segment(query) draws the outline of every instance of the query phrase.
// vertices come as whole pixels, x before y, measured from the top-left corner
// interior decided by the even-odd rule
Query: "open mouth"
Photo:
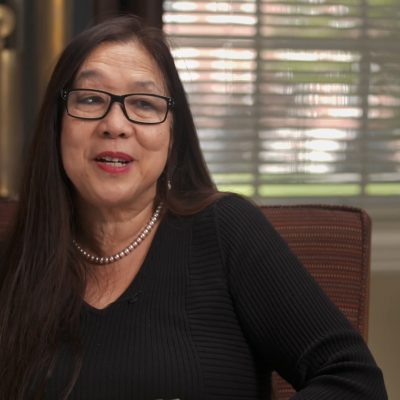
[[[94,161],[99,162],[107,164],[111,166],[118,167],[123,167],[132,161],[113,157],[96,157]]]

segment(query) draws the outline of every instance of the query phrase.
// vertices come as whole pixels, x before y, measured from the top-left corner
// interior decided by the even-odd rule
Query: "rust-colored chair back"
[[[289,246],[319,283],[330,298],[344,313],[358,331],[367,339],[368,321],[369,287],[370,255],[371,222],[369,217],[364,210],[343,206],[307,205],[298,206],[263,206],[261,209],[273,225],[287,242]],[[274,400],[288,400],[294,392],[290,385],[276,374],[273,375]]]
[[[288,242],[289,246],[315,278],[328,295],[366,339],[368,327],[368,308],[371,222],[369,217],[364,210],[343,206],[302,205],[298,206],[265,206],[260,208],[284,239]],[[293,393],[293,388],[276,374],[273,377],[274,396],[276,400],[287,400]],[[12,201],[0,200],[0,237],[14,213],[16,208],[16,203]]]

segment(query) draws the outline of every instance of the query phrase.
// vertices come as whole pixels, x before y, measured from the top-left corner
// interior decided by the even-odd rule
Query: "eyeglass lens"
[[[109,94],[101,92],[80,90],[69,91],[67,105],[69,113],[73,116],[80,118],[96,119],[104,117],[110,107],[111,97]],[[129,119],[142,122],[155,123],[163,121],[168,110],[168,104],[167,99],[150,95],[142,94],[132,94],[124,98],[124,106]]]

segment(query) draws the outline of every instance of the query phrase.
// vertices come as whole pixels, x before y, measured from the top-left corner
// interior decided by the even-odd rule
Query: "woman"
[[[299,391],[293,399],[386,399],[383,379],[364,342],[301,266],[257,208],[239,197],[219,194],[212,182],[201,154],[190,110],[171,55],[160,32],[143,27],[136,17],[124,16],[104,22],[79,35],[64,51],[49,82],[22,185],[17,219],[1,257],[0,361],[0,398],[11,399],[41,398],[52,399],[231,399],[250,400],[270,398],[270,375],[275,368]]]

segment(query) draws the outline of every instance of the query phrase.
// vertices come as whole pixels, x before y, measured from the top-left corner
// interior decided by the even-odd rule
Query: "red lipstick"
[[[106,151],[99,154],[94,158],[94,160],[99,168],[104,171],[111,174],[118,174],[127,172],[130,168],[131,165],[134,160],[131,156],[125,153],[121,152]]]

